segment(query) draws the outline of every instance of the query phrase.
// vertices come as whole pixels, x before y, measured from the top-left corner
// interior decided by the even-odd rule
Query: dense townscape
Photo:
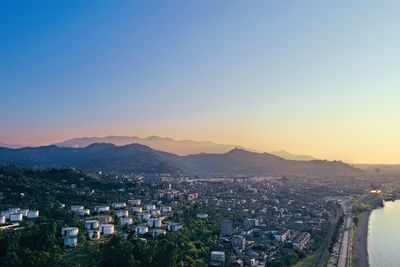
[[[360,181],[355,185],[343,179],[317,179],[313,177],[257,176],[176,175],[159,173],[153,174],[88,172],[72,169],[33,170],[9,166],[0,168],[1,187],[0,246],[0,262],[2,266],[219,266],[320,266],[328,264],[332,266],[347,266],[346,262],[352,261],[350,252],[343,257],[343,243],[352,243],[350,233],[354,223],[356,203],[362,209],[378,205],[383,193],[379,190],[370,190],[369,180]]]

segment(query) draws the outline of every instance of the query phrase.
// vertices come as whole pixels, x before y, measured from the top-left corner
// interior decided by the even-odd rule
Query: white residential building
[[[105,235],[111,235],[115,233],[114,225],[112,224],[101,224],[100,227],[100,231]]]
[[[162,206],[161,208],[161,212],[166,213],[173,211],[172,210],[171,206]]]
[[[97,206],[93,209],[97,212],[106,212],[110,211],[110,207],[108,206]]]
[[[146,226],[137,226],[135,229],[136,233],[140,234],[144,234],[148,232],[148,227]]]
[[[71,211],[76,212],[80,210],[83,210],[84,208],[84,206],[76,205],[72,205],[71,207]]]
[[[161,214],[160,210],[155,209],[150,211],[151,216],[152,216],[156,217],[161,215]]]
[[[68,236],[76,237],[78,235],[79,231],[80,230],[76,227],[66,227],[62,228],[61,234],[63,237]]]
[[[208,217],[208,214],[204,213],[197,213],[196,217],[202,219],[204,219]]]
[[[37,210],[29,210],[27,217],[30,219],[34,219],[39,217],[39,211]]]
[[[14,213],[10,215],[10,221],[13,222],[18,222],[23,220],[23,214],[21,213]]]
[[[162,218],[149,218],[147,221],[147,225],[152,228],[160,228],[162,225]]]
[[[98,215],[91,217],[95,220],[97,220],[101,223],[105,223],[106,224],[112,222],[113,219],[112,216],[108,215]]]
[[[180,223],[169,223],[167,227],[168,231],[179,231],[183,229],[183,225]]]
[[[64,241],[64,245],[68,247],[73,247],[77,246],[78,241],[77,237],[71,236],[65,236]]]
[[[98,229],[100,224],[98,220],[86,220],[84,226],[85,224],[85,228],[88,230],[93,230]]]
[[[22,209],[21,208],[20,213],[22,213],[24,217],[27,217],[29,212],[29,209]]]
[[[123,225],[131,225],[133,223],[133,219],[130,217],[124,217],[120,219],[120,224]]]
[[[100,231],[98,230],[89,230],[88,233],[88,238],[91,240],[96,240],[100,239]]]
[[[156,205],[152,204],[147,204],[146,207],[147,212],[148,211],[156,209]]]
[[[139,199],[134,199],[132,200],[128,200],[128,204],[130,205],[134,205],[137,206],[141,205],[141,200]]]
[[[112,206],[114,209],[121,209],[126,207],[126,203],[113,203]]]
[[[150,218],[150,214],[145,212],[139,212],[138,214],[137,212],[137,217],[139,220],[146,221]]]
[[[90,209],[81,209],[83,210],[79,210],[78,212],[80,216],[86,216],[90,215]]]
[[[152,234],[153,238],[158,237],[164,235],[166,235],[166,231],[162,229],[154,229],[152,232]]]
[[[122,217],[126,217],[129,216],[129,211],[127,210],[119,210],[116,212],[116,216],[120,218]]]
[[[141,207],[133,206],[135,207],[131,207],[129,208],[131,212],[135,213],[140,212],[144,211],[143,210],[142,207]]]

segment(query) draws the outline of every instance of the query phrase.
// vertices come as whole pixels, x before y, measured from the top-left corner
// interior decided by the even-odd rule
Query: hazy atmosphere
[[[154,1],[148,2],[122,1],[117,5],[112,1],[1,1],[0,6],[0,142],[8,144],[41,145],[60,142],[73,137],[119,135],[147,137],[153,135],[178,139],[205,140],[218,143],[239,145],[262,151],[284,150],[316,157],[363,163],[400,163],[398,153],[400,149],[399,100],[400,39],[398,34],[400,5],[398,1],[386,1],[384,5],[377,1],[254,1],[250,4],[244,1],[229,1],[229,5],[221,1]]]

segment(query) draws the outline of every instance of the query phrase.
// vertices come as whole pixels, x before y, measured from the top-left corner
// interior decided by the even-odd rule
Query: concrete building
[[[105,235],[113,235],[115,233],[115,229],[113,224],[101,224],[99,227],[100,231]]]
[[[160,210],[155,209],[150,211],[151,216],[156,217],[161,215],[161,214]]]
[[[275,231],[274,235],[274,239],[277,241],[284,242],[290,238],[290,231],[286,229],[281,229],[277,231]]]
[[[171,223],[167,225],[167,230],[170,231],[179,231],[183,229],[183,225],[180,223]]]
[[[200,219],[203,219],[208,218],[208,214],[204,213],[197,213],[196,217]]]
[[[68,236],[72,236],[76,237],[78,235],[79,231],[80,230],[76,227],[64,227],[63,229],[62,227],[61,233],[62,237]]]
[[[108,215],[95,215],[97,216],[93,216],[94,221],[95,220],[97,220],[101,223],[105,224],[109,223],[113,221],[112,216]]]
[[[154,210],[156,209],[156,205],[152,204],[148,204],[147,203],[146,208],[147,211]]]
[[[9,208],[9,214],[13,214],[18,213],[20,212],[20,208]]]
[[[78,212],[80,216],[89,216],[90,214],[90,209],[81,209],[83,210],[79,210]]]
[[[84,208],[84,206],[78,205],[72,205],[71,207],[71,211],[76,212],[80,211],[78,210],[83,210]]]
[[[166,235],[166,231],[162,229],[154,229],[152,232],[153,239],[154,238],[161,236]]]
[[[146,221],[150,218],[150,214],[146,212],[141,212],[137,213],[137,218],[142,221]]]
[[[13,222],[19,222],[23,220],[23,214],[21,213],[12,213],[14,214],[10,214],[10,221]]]
[[[234,235],[232,238],[232,245],[235,251],[235,252],[240,253],[245,249],[246,240],[243,236],[239,235]]]
[[[211,260],[210,264],[213,266],[223,266],[225,262],[225,252],[221,251],[212,251],[211,254]]]
[[[221,235],[222,237],[227,236],[228,236],[232,235],[233,231],[233,224],[231,220],[223,220],[221,223]]]
[[[65,236],[64,239],[64,245],[68,247],[76,247],[78,242],[78,241],[77,237],[71,236]]]
[[[10,218],[10,214],[9,210],[5,210],[1,211],[1,216],[5,216],[7,220],[8,219]]]
[[[98,220],[86,220],[84,224],[85,228],[85,229],[90,230],[94,230],[99,228],[100,224]]]
[[[34,219],[39,217],[39,211],[37,210],[29,210],[27,217],[30,219]]]
[[[100,213],[102,212],[106,212],[110,211],[110,207],[108,206],[96,206],[94,209],[95,211]]]
[[[162,225],[162,218],[149,218],[147,221],[148,227],[155,228],[160,228]]]
[[[137,226],[135,229],[136,233],[141,234],[141,235],[147,233],[148,231],[148,227],[146,226]]]
[[[21,209],[20,212],[21,213],[23,214],[23,217],[27,217],[29,212],[29,209]]]
[[[130,207],[129,210],[134,213],[142,212],[143,211],[142,207],[134,206],[135,207]]]
[[[137,206],[141,205],[141,200],[139,199],[131,199],[133,200],[128,200],[128,204],[130,205],[134,205]]]
[[[119,218],[125,217],[129,216],[129,211],[127,210],[120,210],[116,211],[116,216]]]
[[[100,231],[98,230],[89,230],[88,232],[88,236],[89,240],[96,240],[100,239]]]
[[[113,203],[112,205],[113,209],[119,209],[126,208],[126,203],[122,203],[124,202],[120,203]]]
[[[124,217],[120,219],[120,224],[123,225],[129,225],[133,224],[133,219],[130,217]]]
[[[162,206],[161,208],[161,212],[166,213],[172,212],[172,210],[171,206]]]
[[[306,245],[309,242],[310,238],[310,234],[306,232],[302,232],[295,238],[293,242],[293,246],[295,249],[302,250]]]

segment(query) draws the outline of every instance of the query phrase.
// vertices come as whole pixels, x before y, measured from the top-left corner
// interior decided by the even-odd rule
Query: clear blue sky
[[[284,149],[299,153],[308,153],[320,157],[370,162],[397,162],[396,156],[400,148],[399,134],[400,96],[400,1],[127,1],[3,1],[0,5],[0,142],[44,144],[75,136],[116,134],[133,135],[158,135],[192,139],[204,139],[225,143],[235,143],[266,150]]]

